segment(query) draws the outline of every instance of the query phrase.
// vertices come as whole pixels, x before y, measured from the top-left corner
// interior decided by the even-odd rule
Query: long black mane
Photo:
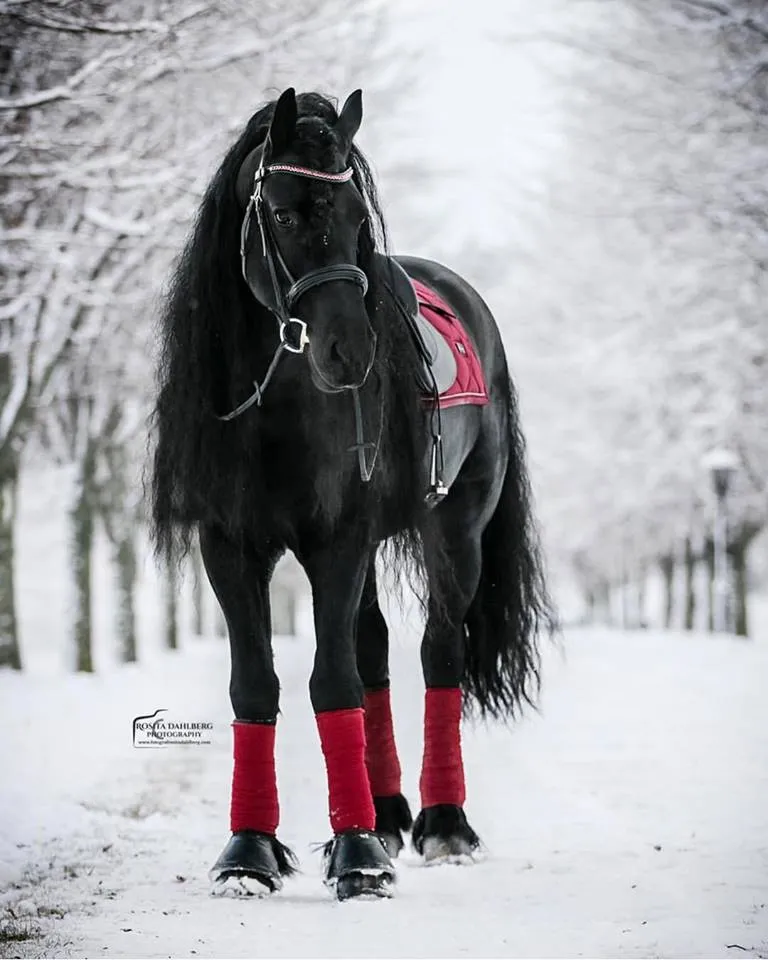
[[[192,232],[174,271],[162,311],[158,397],[154,415],[156,441],[152,487],[153,534],[158,551],[183,554],[198,523],[216,523],[235,537],[258,527],[269,478],[259,428],[264,411],[256,408],[232,423],[222,423],[216,416],[235,407],[251,392],[253,381],[262,377],[276,345],[277,329],[273,315],[256,301],[241,275],[239,239],[243,211],[235,193],[237,174],[247,154],[264,141],[274,109],[274,101],[258,110],[225,156],[205,194]],[[417,557],[425,526],[423,459],[425,425],[415,378],[416,354],[392,305],[380,260],[373,253],[386,249],[386,230],[371,169],[359,149],[353,145],[348,160],[354,171],[354,181],[367,204],[368,216],[360,234],[358,262],[370,281],[365,305],[380,341],[375,367],[383,432],[376,472],[366,492],[366,511],[375,530],[384,518],[374,516],[383,501],[383,490],[392,488],[396,467],[400,534],[394,544],[401,556]],[[347,450],[352,429],[347,419],[350,404],[316,395],[311,402],[285,411],[288,430],[294,417],[306,418],[312,405],[325,404],[326,424],[323,464],[318,459],[314,509],[330,523],[339,522],[341,485],[326,461],[349,466],[355,462]],[[324,123],[303,124],[304,147],[312,160],[312,133],[337,120],[336,106],[322,95],[311,93],[297,96],[298,119],[313,117]],[[285,362],[304,363],[303,357]]]
[[[466,705],[491,716],[512,716],[533,697],[538,683],[537,635],[554,623],[535,526],[517,403],[497,324],[479,294],[459,276],[429,260],[398,258],[410,275],[441,291],[474,336],[491,395],[481,412],[468,408],[454,412],[452,437],[467,441],[452,478],[450,495],[433,511],[425,503],[429,423],[421,397],[418,354],[389,289],[386,231],[372,173],[361,152],[335,131],[339,112],[330,100],[316,93],[297,96],[290,87],[279,101],[290,110],[290,125],[272,102],[258,110],[224,158],[205,193],[193,230],[172,276],[162,312],[158,397],[154,414],[156,441],[152,482],[152,526],[157,552],[182,557],[198,527],[203,531],[203,557],[209,574],[219,552],[227,557],[218,587],[242,587],[247,568],[268,580],[276,558],[287,546],[295,551],[323,596],[324,610],[342,609],[345,618],[323,637],[326,645],[364,611],[348,608],[346,568],[328,574],[334,590],[323,586],[329,559],[341,542],[360,564],[369,562],[371,543],[388,542],[392,573],[404,572],[429,609],[422,659],[426,686],[463,686]],[[355,256],[369,283],[364,305],[378,341],[374,364],[360,391],[364,439],[378,442],[378,458],[369,484],[362,483],[353,444],[358,440],[351,391],[324,392],[313,385],[307,356],[285,356],[262,404],[225,423],[219,417],[242,403],[263,378],[278,345],[277,318],[259,302],[241,273],[240,234],[245,205],[236,183],[248,155],[282,128],[282,154],[298,164],[332,172],[346,161],[368,212],[359,234],[348,235],[345,257]],[[291,250],[300,266],[304,245],[322,241],[333,193],[323,187],[309,190],[307,228]],[[252,654],[253,624],[248,620],[233,631]],[[372,637],[381,630],[378,622],[368,625]],[[345,206],[330,210],[340,220]],[[318,327],[335,314],[323,312]],[[363,320],[357,299],[355,320]],[[354,577],[361,570],[348,561]]]

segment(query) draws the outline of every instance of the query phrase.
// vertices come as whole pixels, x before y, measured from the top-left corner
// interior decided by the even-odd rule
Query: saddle
[[[485,378],[474,347],[460,320],[441,296],[419,281],[411,278],[395,259],[377,254],[381,259],[380,264],[384,280],[409,331],[421,362],[417,377],[426,407],[431,409],[430,428],[432,439],[429,472],[429,484],[425,500],[428,506],[436,506],[447,494],[443,448],[441,408],[467,404],[483,405],[489,402]]]
[[[399,303],[403,317],[407,325],[417,352],[422,361],[419,378],[419,387],[426,396],[432,399],[436,387],[438,396],[448,390],[457,378],[457,362],[454,352],[444,337],[440,336],[420,311],[416,292],[409,276],[400,264],[394,258],[375,253],[383,268],[382,273],[392,294]]]

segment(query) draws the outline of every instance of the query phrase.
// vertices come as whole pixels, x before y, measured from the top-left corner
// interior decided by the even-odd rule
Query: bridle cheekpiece
[[[244,216],[241,228],[240,246],[241,268],[244,279],[248,284],[247,269],[248,241],[252,217],[256,220],[260,236],[262,255],[266,259],[277,307],[281,342],[287,342],[285,327],[290,323],[298,324],[301,332],[300,343],[301,349],[294,348],[292,352],[302,352],[305,345],[309,342],[305,322],[289,316],[290,311],[297,301],[309,290],[323,283],[338,280],[345,280],[357,283],[365,297],[368,287],[368,280],[364,272],[354,264],[341,264],[322,267],[309,272],[297,280],[293,276],[282,255],[269,226],[265,213],[262,192],[264,181],[269,174],[283,173],[333,184],[347,183],[352,177],[354,172],[352,166],[338,173],[322,171],[295,164],[283,163],[265,164],[263,156],[254,175],[253,188]],[[278,275],[278,265],[290,285],[285,294]]]
[[[285,261],[265,214],[262,190],[266,176],[283,173],[333,184],[347,183],[355,172],[351,166],[340,172],[328,172],[289,163],[264,163],[267,150],[266,144],[254,175],[253,187],[242,221],[240,235],[240,254],[242,275],[247,285],[254,292],[248,279],[247,262],[248,244],[253,218],[259,230],[262,255],[266,262],[273,291],[276,307],[270,308],[277,318],[279,329],[279,343],[262,382],[253,381],[254,391],[241,405],[218,419],[225,421],[233,420],[255,404],[261,406],[264,393],[284,352],[302,354],[311,341],[306,322],[291,315],[291,310],[299,299],[310,290],[324,283],[335,281],[346,281],[358,284],[364,297],[368,289],[368,277],[356,264],[343,263],[317,268],[296,279]],[[365,442],[362,433],[362,417],[358,389],[364,385],[373,366],[378,337],[373,330],[373,344],[369,360],[360,383],[341,385],[335,389],[352,391],[354,396],[356,431],[356,444],[350,449],[357,450],[362,478],[366,482],[370,479],[378,452],[378,439],[375,444]],[[365,450],[373,447],[373,457],[370,465],[365,460]],[[279,275],[279,270],[290,286],[285,292]],[[296,327],[296,336],[290,332]]]

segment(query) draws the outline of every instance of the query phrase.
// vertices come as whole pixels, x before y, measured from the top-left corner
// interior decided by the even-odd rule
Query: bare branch
[[[690,7],[696,8],[708,12],[714,13],[723,17],[729,17],[733,15],[733,11],[727,4],[716,2],[713,0],[679,0],[683,3]]]
[[[40,17],[11,11],[10,16],[29,26],[42,29],[47,29],[63,33],[79,33],[109,34],[168,33],[169,25],[156,21],[137,21],[133,23],[128,23],[104,21],[90,21],[82,19],[66,18],[56,18],[49,15]]]
[[[643,58],[634,55],[625,50],[613,49],[601,44],[596,44],[574,36],[559,33],[552,31],[542,31],[535,34],[510,34],[502,38],[504,43],[549,43],[559,45],[596,58],[628,67],[641,73],[657,77],[675,85],[682,85],[680,78],[668,72],[660,70]]]
[[[103,229],[125,236],[146,236],[150,231],[150,226],[145,222],[115,218],[104,210],[91,206],[86,206],[84,210],[84,219]]]
[[[107,50],[86,64],[72,75],[65,83],[43,90],[36,91],[10,99],[0,99],[0,111],[6,111],[23,110],[58,101],[71,99],[75,91],[91,76],[106,64],[123,56],[130,51],[131,46],[125,46],[111,50]]]

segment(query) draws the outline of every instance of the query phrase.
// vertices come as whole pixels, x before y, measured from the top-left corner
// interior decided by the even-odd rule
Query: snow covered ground
[[[35,936],[0,946],[10,956],[170,957],[335,957],[768,956],[768,634],[749,641],[700,635],[574,630],[566,636],[563,650],[548,650],[542,711],[511,730],[499,727],[466,729],[465,740],[469,817],[489,848],[485,861],[469,867],[423,868],[412,853],[400,861],[397,897],[391,901],[336,904],[322,887],[315,844],[328,838],[323,768],[306,690],[311,658],[310,639],[280,639],[277,644],[284,699],[278,737],[283,837],[300,855],[303,873],[270,900],[222,900],[209,897],[206,873],[227,837],[230,741],[226,642],[188,638],[181,653],[154,655],[145,666],[111,670],[98,677],[0,674],[4,728],[0,746],[0,907],[10,928]],[[422,690],[414,632],[399,627],[393,646],[393,692],[407,794],[416,803]],[[187,720],[213,722],[212,744],[143,750],[132,747],[132,718],[162,707]]]

